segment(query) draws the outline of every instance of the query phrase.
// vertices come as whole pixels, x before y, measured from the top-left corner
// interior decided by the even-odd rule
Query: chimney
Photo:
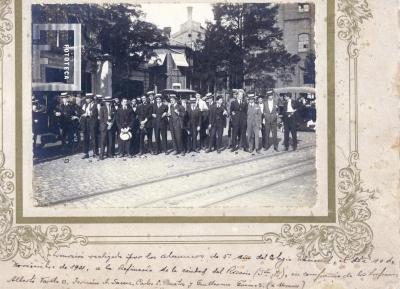
[[[171,34],[171,27],[164,27],[163,30],[163,34],[168,38],[170,38]]]
[[[188,6],[187,9],[188,21],[192,21],[192,15],[193,7],[192,6]]]

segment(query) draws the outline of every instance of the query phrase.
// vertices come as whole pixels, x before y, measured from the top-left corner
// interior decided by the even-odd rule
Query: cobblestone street
[[[99,161],[95,159],[81,160],[81,154],[71,156],[69,164],[60,159],[34,165],[34,206],[50,206],[70,208],[155,208],[226,207],[312,206],[316,199],[315,134],[311,132],[298,132],[299,144],[297,151],[284,152],[282,142],[277,153],[272,148],[257,155],[241,151],[235,154],[226,149],[221,154],[211,153],[187,154],[185,157],[161,154],[125,159],[116,158]],[[278,137],[282,140],[283,136],[279,132]]]

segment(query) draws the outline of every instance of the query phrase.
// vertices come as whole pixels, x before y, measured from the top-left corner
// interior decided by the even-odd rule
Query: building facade
[[[205,30],[200,23],[193,20],[192,17],[193,11],[193,7],[188,6],[187,9],[187,21],[180,25],[180,30],[177,32],[171,35],[171,41],[176,44],[186,46],[192,49],[196,49],[196,44],[198,40],[204,40],[205,34]]]
[[[306,57],[310,53],[315,53],[314,44],[315,46],[314,38],[315,34],[314,30],[315,20],[315,7],[313,3],[299,3],[295,4],[280,4],[277,20],[277,24],[283,32],[283,41],[287,51],[292,54],[297,54],[301,59],[295,68],[295,71],[291,78],[291,82],[284,82],[278,79],[276,83],[276,87],[293,86],[313,86],[316,84],[310,83],[305,83],[304,78],[304,70]]]
[[[187,89],[191,88],[191,78],[193,63],[191,55],[191,48],[184,45],[175,45],[171,44],[166,47],[154,50],[155,56],[150,61],[148,65],[149,75],[149,86],[153,91],[159,92],[164,89],[178,88],[181,89]]]

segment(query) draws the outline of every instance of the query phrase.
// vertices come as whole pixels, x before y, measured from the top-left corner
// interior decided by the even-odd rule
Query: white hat
[[[124,141],[126,141],[132,138],[132,136],[131,132],[127,131],[123,132],[122,130],[120,134],[120,139]]]

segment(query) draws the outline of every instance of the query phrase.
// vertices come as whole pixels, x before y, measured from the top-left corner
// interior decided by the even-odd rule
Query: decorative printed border
[[[368,206],[368,201],[375,198],[375,192],[364,189],[361,184],[361,171],[357,168],[358,152],[357,128],[358,122],[357,101],[357,60],[359,53],[357,42],[360,36],[361,24],[373,16],[366,0],[338,0],[338,10],[341,14],[337,20],[337,25],[342,30],[338,32],[338,38],[347,42],[347,51],[349,58],[349,66],[355,69],[349,69],[349,103],[355,110],[354,118],[355,126],[350,129],[350,153],[347,166],[339,170],[340,181],[337,188],[343,197],[338,198],[338,226],[318,225],[309,225],[297,224],[293,226],[284,223],[280,233],[266,233],[260,236],[259,240],[229,239],[230,236],[214,236],[214,241],[201,241],[201,238],[185,241],[184,236],[180,236],[180,242],[168,241],[159,241],[158,244],[191,243],[265,243],[278,242],[285,246],[297,246],[299,251],[298,255],[303,258],[317,256],[328,258],[335,256],[341,258],[351,258],[355,256],[369,256],[372,250],[373,231],[367,222],[371,216],[371,212]],[[29,258],[34,255],[38,255],[47,260],[50,255],[50,251],[76,243],[81,245],[92,244],[109,244],[113,242],[96,241],[96,237],[73,235],[70,227],[66,226],[59,227],[54,225],[48,226],[44,232],[40,226],[14,226],[14,206],[12,196],[15,190],[14,181],[14,172],[4,168],[5,162],[5,156],[1,148],[0,155],[0,260],[6,261],[12,259],[18,254],[24,258]],[[11,6],[12,0],[0,0],[0,65],[3,73],[3,47],[12,42],[11,31],[13,27],[12,22],[5,16],[11,13]],[[128,240],[118,243],[123,244],[136,243]],[[1,90],[0,100],[3,101],[3,90]],[[3,137],[0,146],[3,148]]]

